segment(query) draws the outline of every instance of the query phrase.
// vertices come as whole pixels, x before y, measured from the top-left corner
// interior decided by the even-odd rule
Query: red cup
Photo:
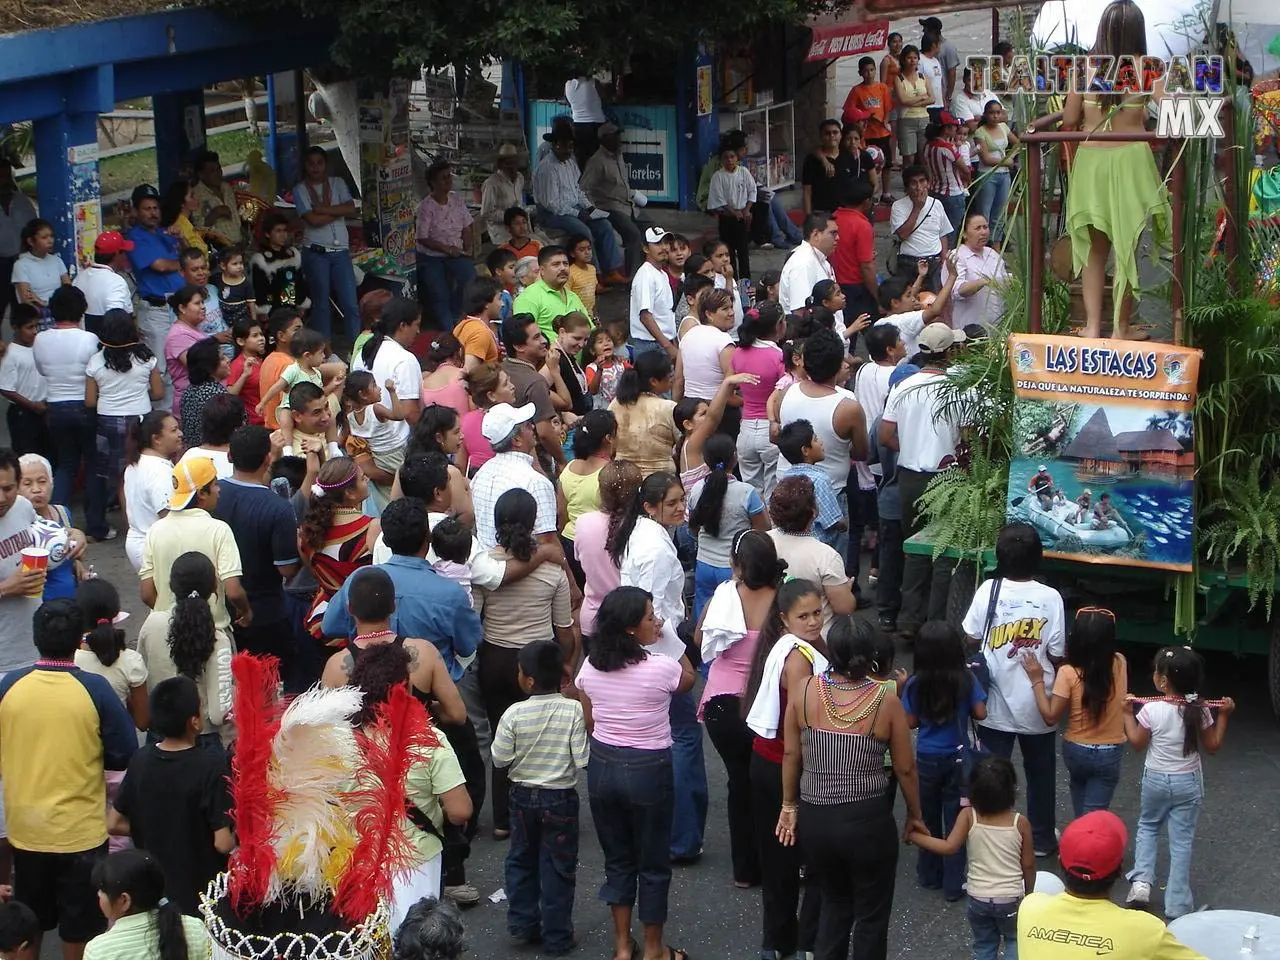
[[[35,547],[27,547],[20,552],[21,564],[21,569],[25,572],[39,571],[43,572],[47,571],[49,563],[49,551],[43,548]],[[44,586],[43,577],[40,583],[40,587],[27,595],[33,598],[42,598]]]

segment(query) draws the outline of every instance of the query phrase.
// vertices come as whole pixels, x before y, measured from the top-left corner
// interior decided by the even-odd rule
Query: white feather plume
[[[283,896],[314,902],[329,899],[339,863],[348,855],[353,838],[349,813],[341,802],[358,769],[360,753],[350,720],[362,706],[363,694],[358,688],[346,686],[332,689],[313,688],[297,696],[285,711],[273,747],[273,764],[269,775],[272,788],[281,792],[275,813],[278,831],[275,843],[277,861],[267,898],[276,902]]]

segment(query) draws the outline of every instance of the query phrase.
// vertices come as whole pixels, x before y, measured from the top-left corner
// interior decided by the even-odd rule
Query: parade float
[[[379,706],[375,723],[367,730],[353,728],[351,720],[361,710],[362,692],[352,687],[311,690],[283,703],[277,661],[239,653],[232,662],[238,736],[232,766],[231,789],[238,844],[225,872],[214,878],[201,900],[201,914],[211,939],[213,960],[389,960],[392,941],[390,898],[394,873],[412,861],[412,849],[405,835],[405,776],[414,752],[437,745],[425,710],[402,684]]]
[[[1279,84],[1264,80],[1252,88],[1240,82],[1228,57],[1224,138],[1217,140],[1134,135],[1151,143],[1172,200],[1172,241],[1141,288],[1140,313],[1152,328],[1150,341],[1088,340],[1072,334],[1081,313],[1078,284],[1053,268],[1066,205],[1070,149],[1087,134],[1059,129],[1057,105],[1042,96],[1016,95],[1011,113],[1023,132],[1020,163],[1010,202],[1011,229],[1003,252],[1010,272],[1000,327],[986,342],[971,347],[952,375],[949,403],[971,405],[972,390],[982,397],[983,419],[968,433],[959,467],[937,476],[921,500],[930,524],[906,549],[956,561],[947,613],[961,618],[977,584],[994,570],[993,546],[1001,525],[1017,519],[1034,524],[1046,548],[1046,575],[1074,605],[1101,604],[1116,610],[1122,640],[1163,646],[1179,637],[1201,649],[1267,658],[1271,704],[1280,715],[1280,612],[1274,603],[1280,564],[1280,309],[1274,270],[1280,245],[1280,203],[1266,207],[1271,183],[1280,200],[1280,172],[1264,169],[1276,161],[1276,124],[1280,117]],[[1042,464],[1063,496],[1049,505],[1028,493],[1028,480]],[[1081,518],[1078,501],[1094,504],[1105,494],[1118,523]]]

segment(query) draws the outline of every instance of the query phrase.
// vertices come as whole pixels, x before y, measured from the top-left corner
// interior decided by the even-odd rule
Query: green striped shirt
[[[108,931],[92,939],[84,949],[84,960],[159,960],[160,954],[156,910],[120,917]],[[189,960],[205,960],[210,954],[210,942],[202,922],[194,917],[182,916],[182,921]]]
[[[493,738],[491,749],[494,766],[509,767],[509,781],[525,786],[552,789],[570,789],[576,787],[577,773],[588,763],[588,745],[582,705],[557,693],[536,695],[512,706],[503,714]]]

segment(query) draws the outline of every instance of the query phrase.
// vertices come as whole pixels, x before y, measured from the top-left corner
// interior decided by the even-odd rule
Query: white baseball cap
[[[532,402],[518,408],[506,403],[499,403],[488,409],[482,418],[482,435],[490,444],[499,443],[507,439],[522,425],[531,421],[536,413],[536,406]]]
[[[646,244],[655,244],[663,242],[669,235],[667,231],[660,227],[650,227],[645,232],[644,238]]]

